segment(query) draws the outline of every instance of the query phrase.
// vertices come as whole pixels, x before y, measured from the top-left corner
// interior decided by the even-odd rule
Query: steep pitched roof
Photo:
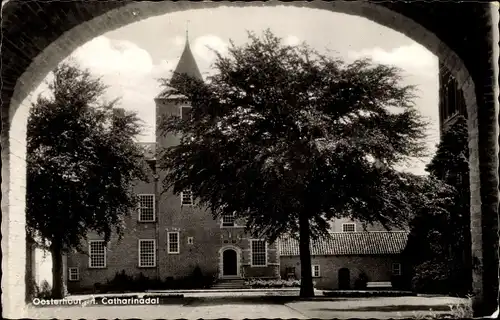
[[[185,74],[196,79],[203,80],[202,76],[200,72],[195,59],[190,48],[189,39],[186,39],[186,43],[182,54],[175,70],[176,74]],[[171,82],[175,82],[175,77],[176,79],[175,73],[173,77]]]
[[[341,232],[331,233],[329,238],[311,243],[311,255],[371,255],[398,254],[402,252],[406,245],[409,232],[403,231],[379,231],[375,232]],[[299,242],[291,238],[283,238],[279,240],[279,248],[281,256],[299,256]]]
[[[171,97],[172,86],[174,86],[179,74],[185,74],[191,77],[196,79],[203,80],[202,76],[192,52],[190,48],[189,39],[186,33],[186,43],[173,75],[170,81],[171,86],[164,88],[157,98],[164,98]]]

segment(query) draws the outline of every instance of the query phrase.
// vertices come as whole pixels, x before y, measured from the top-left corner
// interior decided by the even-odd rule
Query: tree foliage
[[[426,202],[415,211],[415,215],[410,224],[411,231],[406,252],[415,269],[413,282],[416,290],[464,294],[470,290],[471,283],[470,220],[470,201],[468,151],[468,133],[466,119],[460,116],[443,134],[435,155],[426,168],[430,177],[444,188],[446,194],[440,193],[430,193]]]
[[[132,183],[138,179],[147,180],[145,163],[142,152],[133,139],[140,130],[140,124],[135,114],[115,108],[117,100],[108,102],[103,99],[106,88],[100,80],[93,77],[88,70],[82,70],[73,63],[63,63],[54,70],[54,78],[49,84],[50,96],[40,95],[30,110],[27,132],[27,229],[29,235],[50,247],[55,263],[58,263],[60,254],[74,249],[82,251],[82,242],[90,231],[101,234],[107,242],[114,231],[120,236],[123,232],[123,218],[137,205],[137,200],[131,189]],[[61,289],[54,283],[55,295]]]
[[[412,210],[410,203],[411,191],[421,185],[418,177],[396,171],[395,166],[409,157],[420,157],[425,150],[422,140],[426,125],[414,107],[414,87],[401,85],[400,69],[361,59],[348,64],[340,60],[319,53],[304,44],[296,46],[284,45],[280,39],[267,30],[261,38],[249,32],[249,43],[239,47],[232,42],[226,57],[218,53],[214,65],[215,73],[206,83],[179,74],[172,93],[183,95],[192,107],[190,119],[171,116],[163,120],[162,128],[165,135],[178,135],[181,143],[162,151],[160,166],[167,171],[164,186],[177,193],[189,187],[202,206],[207,206],[215,217],[233,213],[246,219],[248,230],[257,236],[273,241],[282,234],[300,234],[301,249],[302,283],[311,283],[310,270],[309,236],[318,237],[328,234],[328,220],[347,216],[365,223],[379,222],[387,226],[404,224]],[[163,85],[171,85],[167,79]]]

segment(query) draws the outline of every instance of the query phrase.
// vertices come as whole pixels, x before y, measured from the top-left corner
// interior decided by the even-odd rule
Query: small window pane
[[[318,265],[313,265],[312,268],[312,276],[315,277],[320,277],[320,266]]]
[[[145,194],[143,195],[139,195],[139,221],[154,221],[155,219],[154,206],[154,194]]]
[[[393,275],[399,276],[400,274],[401,276],[401,264],[399,263],[393,263],[392,268]]]
[[[252,240],[251,246],[252,245],[251,251],[252,249],[252,265],[257,266],[265,266],[267,265],[266,256],[266,242],[263,240]]]
[[[169,232],[168,235],[168,253],[179,253],[179,233],[177,232]]]
[[[186,190],[181,193],[181,204],[184,205],[192,205],[193,203],[193,198],[192,193],[190,190]]]
[[[151,239],[145,240],[140,239],[142,240],[139,240],[139,266],[142,267],[152,267],[156,266],[156,255],[155,240]]]
[[[233,214],[226,214],[222,216],[222,226],[229,227],[231,227],[235,225],[235,215]]]
[[[353,223],[344,223],[342,226],[342,231],[345,232],[354,232],[356,231],[355,224]]]
[[[78,281],[79,279],[79,269],[74,267],[70,268],[69,269],[68,275],[69,277],[69,281]]]
[[[94,240],[89,242],[89,266],[92,268],[104,268],[106,265],[106,252],[105,248],[104,241],[99,240],[99,241]]]

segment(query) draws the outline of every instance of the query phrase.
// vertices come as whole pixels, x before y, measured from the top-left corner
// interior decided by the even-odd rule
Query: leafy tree
[[[106,88],[99,79],[93,78],[88,70],[82,70],[73,63],[63,63],[54,70],[54,79],[49,83],[50,97],[40,95],[30,110],[27,132],[27,232],[30,237],[38,239],[51,250],[53,262],[53,296],[58,299],[64,295],[62,271],[62,253],[76,249],[82,253],[81,243],[90,230],[102,234],[107,242],[114,229],[120,237],[123,231],[122,221],[124,216],[137,205],[137,200],[131,189],[131,184],[137,179],[147,179],[145,162],[141,151],[133,138],[141,129],[136,115],[114,107],[118,101],[107,102],[103,98]]]
[[[448,231],[446,228],[449,218],[449,213],[448,209],[454,201],[454,192],[453,188],[432,176],[425,178],[425,187],[419,190],[422,191],[417,195],[420,199],[414,202],[414,214],[410,222],[410,233],[406,248],[403,253],[405,260],[414,273],[405,273],[405,284],[409,286],[411,284],[412,288],[419,292],[434,292],[440,288],[442,290],[447,287],[447,276],[438,272],[444,268],[434,269],[435,264],[443,264],[447,258],[447,253],[443,246],[444,242],[447,238],[446,232]]]
[[[448,201],[443,201],[443,194],[435,193],[430,193],[427,201],[435,206],[425,206],[418,209],[411,223],[411,233],[406,251],[415,267],[414,283],[417,288],[425,291],[438,290],[455,293],[464,294],[470,291],[472,282],[470,224],[470,199],[468,153],[468,133],[466,119],[460,116],[443,134],[435,155],[426,168],[431,178],[446,186]],[[442,286],[436,287],[436,277],[442,278]],[[434,270],[426,270],[427,266]],[[445,270],[446,275],[439,272]],[[437,269],[435,265],[441,265]]]
[[[454,232],[453,239],[450,243],[454,246],[453,250],[460,253],[461,256],[465,255],[469,256],[470,252],[463,252],[470,249],[470,197],[469,174],[469,163],[468,134],[467,121],[463,116],[459,116],[456,120],[444,134],[439,145],[435,156],[427,166],[427,170],[431,175],[453,187],[455,192],[452,206],[450,209],[451,215],[449,225]],[[466,261],[470,260],[467,256]]]
[[[206,83],[185,75],[175,74],[172,82],[163,79],[164,86],[171,86],[172,93],[183,95],[192,106],[191,117],[182,119],[172,116],[165,118],[161,126],[165,135],[178,135],[179,144],[163,150],[160,159],[160,166],[167,172],[164,181],[165,189],[172,188],[175,194],[189,187],[200,204],[209,208],[215,217],[233,213],[246,219],[247,230],[257,237],[265,237],[271,242],[284,234],[299,234],[301,270],[301,296],[314,296],[311,269],[310,240],[327,235],[329,219],[348,216],[366,223],[380,222],[388,227],[406,223],[412,207],[409,202],[413,189],[418,188],[419,178],[395,170],[396,165],[409,157],[422,155],[425,125],[413,104],[413,87],[401,85],[400,69],[374,64],[369,60],[358,60],[349,64],[319,53],[304,44],[297,46],[285,45],[268,30],[261,38],[249,32],[250,43],[239,47],[231,43],[228,56],[217,55],[214,65],[215,73]]]

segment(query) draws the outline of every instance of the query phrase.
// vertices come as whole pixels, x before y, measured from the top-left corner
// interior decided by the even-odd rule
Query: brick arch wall
[[[271,6],[285,4],[277,1],[247,3],[243,2],[205,2],[199,3],[184,1],[175,2],[105,1],[92,2],[82,1],[24,1],[12,0],[2,7],[2,168],[2,250],[5,254],[2,263],[4,274],[2,278],[3,298],[9,298],[3,303],[7,313],[19,316],[18,312],[24,309],[24,271],[6,266],[24,264],[26,254],[23,250],[25,215],[24,193],[26,168],[24,160],[26,149],[25,140],[27,115],[29,108],[25,99],[51,69],[80,45],[103,33],[146,18],[170,12],[226,6]],[[475,300],[476,309],[489,312],[493,303],[486,298],[498,296],[498,172],[497,101],[494,89],[497,83],[494,77],[492,53],[493,45],[491,39],[492,25],[490,4],[441,2],[430,4],[423,2],[389,2],[379,3],[335,1],[331,3],[315,1],[287,3],[291,5],[321,9],[362,16],[403,33],[426,47],[440,58],[457,80],[464,92],[468,108],[471,158],[471,173],[473,249],[481,267],[474,275],[474,281],[478,294]]]

